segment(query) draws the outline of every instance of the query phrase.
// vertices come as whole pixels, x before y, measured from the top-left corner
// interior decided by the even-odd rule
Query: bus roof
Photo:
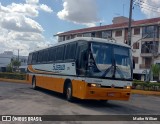
[[[130,48],[130,46],[124,43],[115,41],[116,40],[110,39],[97,38],[89,37],[76,37],[76,38],[64,41],[57,43],[52,46],[48,47],[33,51],[34,52],[39,51],[50,48],[52,47],[61,45],[73,42],[82,40],[88,42],[95,41],[101,43],[106,43],[116,45],[122,46]]]

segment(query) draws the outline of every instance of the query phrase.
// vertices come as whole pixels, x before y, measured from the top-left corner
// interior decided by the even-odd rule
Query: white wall
[[[132,53],[134,57],[138,57],[138,64],[135,65],[135,69],[138,70],[139,69],[139,65],[142,64],[142,57],[140,56],[141,54],[141,41],[140,39],[142,38],[142,28],[140,28],[140,34],[138,35],[134,35],[134,29],[132,29],[132,41],[131,45],[133,50],[132,49],[133,52]],[[138,40],[138,42],[139,44],[139,49],[133,49],[133,45],[136,41],[137,43]],[[140,40],[139,42],[138,39],[139,40]]]
[[[122,36],[117,37],[116,35],[115,37],[115,32],[118,30],[113,30],[112,33],[112,38],[114,38],[117,42],[121,42],[124,43],[124,34],[125,30],[123,28],[122,31]]]

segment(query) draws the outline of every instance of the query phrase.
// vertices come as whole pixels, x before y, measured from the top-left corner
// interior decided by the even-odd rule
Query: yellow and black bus
[[[107,39],[96,38],[84,37],[78,37],[73,39],[57,43],[57,44],[51,47],[32,52],[29,54],[28,61],[28,68],[27,79],[32,85],[33,89],[36,89],[36,87],[39,87],[65,94],[68,101],[70,101],[74,98],[96,100],[100,100],[104,101],[111,100],[129,100],[131,90],[133,74],[131,48],[127,45],[123,43],[119,43],[113,40]]]

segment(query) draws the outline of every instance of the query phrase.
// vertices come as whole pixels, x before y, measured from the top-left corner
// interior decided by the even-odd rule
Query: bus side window
[[[32,60],[32,64],[36,64],[37,56],[37,52],[35,53],[33,53]]]
[[[52,48],[51,53],[51,57],[50,55],[51,59],[50,57],[51,61],[55,61],[56,59],[55,60],[56,54],[56,47]]]
[[[82,44],[78,46],[77,51],[77,73],[78,75],[82,75],[85,76],[87,68],[87,65],[88,61],[87,63],[88,57],[88,53],[87,55],[88,51],[87,53],[88,49],[88,44]]]
[[[43,62],[41,61],[42,59],[42,51],[39,51],[37,62],[39,63]]]
[[[28,59],[28,65],[31,64],[32,60],[32,53],[30,53]]]
[[[60,60],[62,61],[63,60],[63,56],[64,52],[63,54],[64,50],[64,45],[62,46],[57,47],[56,59],[57,61]]]
[[[76,47],[76,43],[70,43],[66,45],[65,55],[64,59],[65,57],[65,60],[68,60],[75,59]]]
[[[66,46],[65,55],[64,59],[67,60],[69,59],[70,49],[70,44],[67,44]]]

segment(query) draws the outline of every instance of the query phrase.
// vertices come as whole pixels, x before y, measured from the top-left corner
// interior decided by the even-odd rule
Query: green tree
[[[21,64],[21,62],[16,59],[17,60],[12,60],[12,65],[16,67],[19,67]]]
[[[7,72],[13,72],[13,68],[11,63],[9,64],[8,65],[6,69]]]
[[[160,66],[158,64],[154,64],[151,66],[151,70],[152,72],[154,77],[157,79],[159,78],[160,70]]]
[[[21,66],[21,62],[16,59],[12,58],[11,61],[11,63],[9,64],[12,69],[12,73],[14,68],[15,69],[17,69],[15,70],[19,69],[19,66]]]

